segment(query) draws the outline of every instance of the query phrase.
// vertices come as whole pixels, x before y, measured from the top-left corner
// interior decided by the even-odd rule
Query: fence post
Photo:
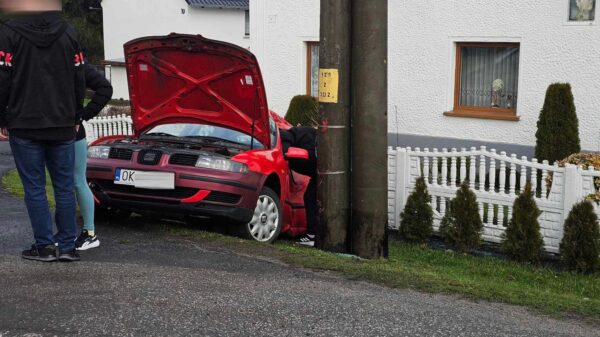
[[[398,147],[396,150],[396,168],[395,213],[395,221],[394,228],[398,228],[400,223],[400,215],[403,210],[405,205],[405,201],[407,197],[407,191],[410,181],[410,164],[407,149]]]
[[[571,164],[567,164],[565,168],[565,173],[563,185],[563,201],[564,219],[566,220],[567,217],[572,208],[577,202],[581,201],[584,196],[583,193],[583,189],[581,169],[577,166]]]

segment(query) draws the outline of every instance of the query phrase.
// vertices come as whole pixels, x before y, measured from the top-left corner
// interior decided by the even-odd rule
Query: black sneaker
[[[83,230],[82,232],[76,240],[76,248],[77,250],[84,251],[89,249],[98,247],[100,245],[100,241],[98,240],[97,236],[90,236],[88,232],[89,231]]]
[[[44,247],[37,247],[34,243],[29,250],[24,250],[22,253],[22,258],[26,259],[31,260],[46,262],[52,262],[57,260],[56,249],[54,245],[48,245]]]
[[[315,235],[311,234],[306,234],[300,238],[298,242],[298,243],[302,245],[314,247],[315,243]]]
[[[75,248],[73,250],[66,252],[61,252],[58,257],[58,260],[62,262],[70,262],[79,261],[80,259],[80,257]]]

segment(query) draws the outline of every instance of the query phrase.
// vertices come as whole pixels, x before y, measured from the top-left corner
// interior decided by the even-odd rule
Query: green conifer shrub
[[[543,252],[543,247],[544,243],[540,231],[540,226],[538,219],[541,213],[535,202],[531,187],[531,183],[527,182],[524,191],[515,199],[513,206],[513,215],[508,224],[502,245],[502,251],[514,260],[525,263],[535,263],[539,261]]]
[[[566,83],[556,83],[549,86],[546,93],[546,98],[537,123],[536,144],[535,154],[538,161],[547,160],[551,163],[560,160],[574,153],[580,152],[580,143],[576,110],[570,84]]]
[[[288,122],[294,126],[300,125],[305,126],[309,126],[314,127],[318,125],[319,116],[318,113],[318,100],[314,97],[306,95],[299,95],[292,98],[287,112],[285,118]]]
[[[590,273],[595,271],[600,265],[599,257],[600,251],[600,232],[597,215],[595,214],[593,206],[591,202],[587,200],[574,205],[564,225],[564,235],[560,245],[561,262],[564,269],[585,273]]]
[[[410,242],[423,244],[427,242],[428,238],[432,235],[433,229],[433,211],[429,203],[430,199],[430,195],[428,193],[424,178],[420,177],[416,181],[415,189],[408,198],[405,208],[401,214],[400,233],[403,238]]]
[[[483,225],[479,212],[479,207],[475,195],[469,188],[468,182],[464,181],[457,193],[455,198],[451,200],[449,209],[443,219],[440,228],[440,233],[447,243],[451,244],[458,252],[468,252],[479,246],[480,242]]]

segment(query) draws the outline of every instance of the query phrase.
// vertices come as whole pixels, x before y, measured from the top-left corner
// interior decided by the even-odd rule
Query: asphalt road
[[[487,336],[600,336],[600,328],[572,320],[556,320],[533,314],[522,308],[498,304],[476,303],[451,296],[431,295],[405,290],[394,290],[364,282],[349,280],[333,274],[293,268],[277,262],[234,253],[214,243],[195,242],[138,226],[144,218],[113,224],[99,223],[97,230],[102,243],[100,248],[83,253],[83,261],[71,264],[59,263],[44,264],[22,260],[19,256],[20,250],[32,243],[27,215],[22,203],[0,190],[0,337],[13,336]],[[14,167],[5,143],[0,142],[0,173]]]

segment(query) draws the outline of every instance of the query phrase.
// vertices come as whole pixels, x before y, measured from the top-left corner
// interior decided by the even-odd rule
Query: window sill
[[[497,112],[477,111],[453,110],[455,111],[444,112],[444,115],[450,117],[472,118],[483,119],[487,119],[507,121],[520,121],[520,116],[511,113],[511,114]]]

